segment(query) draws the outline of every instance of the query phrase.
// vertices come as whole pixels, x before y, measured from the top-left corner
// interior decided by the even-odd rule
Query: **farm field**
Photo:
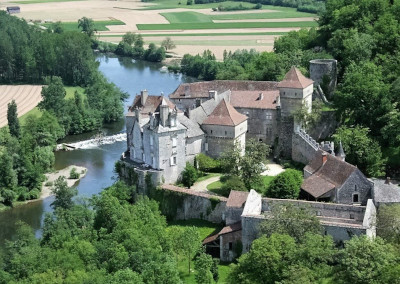
[[[20,117],[27,113],[36,107],[41,100],[41,95],[42,85],[0,85],[0,127],[4,127],[7,123],[7,111],[8,105],[13,99],[17,103],[18,115]]]
[[[171,51],[179,57],[186,53],[196,54],[208,49],[212,51],[218,59],[222,59],[223,51],[234,51],[238,49],[249,49],[253,48],[259,51],[273,51],[273,41],[278,37],[292,30],[297,30],[316,26],[315,14],[300,12],[293,8],[264,5],[259,9],[255,9],[236,11],[213,11],[212,8],[217,8],[220,4],[227,8],[240,5],[249,8],[254,7],[255,3],[227,1],[217,3],[186,5],[186,0],[157,0],[150,2],[141,2],[137,0],[120,1],[92,0],[75,1],[72,3],[68,0],[63,1],[59,0],[6,0],[0,4],[0,9],[17,4],[21,7],[21,13],[16,15],[29,21],[42,21],[44,27],[51,25],[51,22],[61,21],[65,30],[78,30],[77,20],[83,17],[94,19],[98,31],[97,37],[101,40],[118,43],[126,32],[141,33],[145,39],[146,44],[153,42],[159,45],[164,37],[170,37],[174,40],[177,47]]]

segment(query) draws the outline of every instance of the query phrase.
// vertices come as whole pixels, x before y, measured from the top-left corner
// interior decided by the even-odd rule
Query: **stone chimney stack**
[[[391,184],[391,180],[390,177],[386,177],[385,184]]]
[[[169,113],[169,107],[166,102],[165,98],[162,98],[162,102],[160,106],[160,121],[162,126],[166,127],[167,125]]]
[[[142,106],[144,106],[148,97],[148,92],[145,88],[145,90],[142,90],[141,93],[141,102]]]
[[[328,153],[324,152],[322,154],[322,164],[325,164],[327,160],[328,156],[327,158],[327,154]]]
[[[217,91],[213,90],[209,90],[209,98],[211,99],[215,99],[217,94]]]
[[[170,113],[169,114],[169,123],[170,127],[174,127],[176,126],[177,114],[177,110],[175,106],[175,109]]]
[[[134,110],[136,119],[139,124],[140,124],[141,120],[141,117],[140,110],[137,106]]]
[[[258,99],[258,100],[262,100],[264,97],[263,93],[260,93]]]

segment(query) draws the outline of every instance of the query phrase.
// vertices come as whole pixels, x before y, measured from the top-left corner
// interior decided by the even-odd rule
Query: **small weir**
[[[62,150],[66,151],[70,151],[78,149],[88,149],[95,148],[101,145],[112,144],[116,142],[122,141],[126,141],[127,139],[126,133],[119,133],[119,134],[108,136],[97,137],[92,139],[81,141],[73,143],[66,143],[58,144],[56,148],[57,151]]]

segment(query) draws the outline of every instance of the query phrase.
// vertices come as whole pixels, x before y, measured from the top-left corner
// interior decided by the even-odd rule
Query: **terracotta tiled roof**
[[[346,181],[354,171],[358,170],[356,167],[336,157],[321,150],[319,150],[309,164],[304,169],[312,174],[312,175],[303,182],[302,189],[306,191],[315,197],[320,196],[323,191],[325,193],[332,189],[332,185],[337,188],[340,188]],[[325,153],[327,159],[325,163],[323,163],[322,154]],[[321,183],[320,188],[318,188],[318,182]],[[312,179],[308,180],[314,176],[318,176]]]
[[[233,107],[237,108],[247,108],[268,109],[276,109],[277,103],[276,105],[276,100],[279,95],[279,90],[274,90],[272,91],[232,91],[231,98],[230,102]]]
[[[230,105],[224,98],[217,106],[211,114],[204,120],[202,124],[215,125],[235,126],[247,120],[247,116],[244,115],[235,110],[232,105]]]
[[[303,89],[307,87],[313,83],[313,80],[310,79],[305,77],[297,68],[293,66],[285,76],[285,77],[277,86],[278,88],[282,87],[283,88],[292,88]]]
[[[247,199],[249,192],[239,191],[231,190],[229,195],[227,203],[227,207],[235,207],[240,208],[244,207],[244,205]]]
[[[141,96],[137,95],[128,110],[130,112],[134,112],[134,109],[137,107],[141,108],[140,113],[144,116],[148,116],[149,112],[155,113],[154,112],[159,112],[159,107],[162,103],[164,99],[164,101],[169,107],[172,111],[175,107],[175,104],[174,104],[167,98],[163,96],[153,96],[149,95],[146,100],[144,105],[142,105],[141,100]],[[179,109],[178,112],[182,112]]]
[[[264,81],[251,81],[229,80],[216,80],[212,81],[188,83],[181,84],[171,95],[170,93],[170,98],[182,99],[187,98],[205,98],[209,97],[209,91],[213,90],[219,92],[217,93],[222,93],[228,90],[235,91],[267,91],[276,90],[278,82]]]
[[[219,236],[230,233],[234,232],[239,231],[242,229],[241,222],[237,222],[237,223],[232,224],[223,228],[220,232],[214,235],[207,237],[203,242],[203,244],[211,243],[219,238]]]

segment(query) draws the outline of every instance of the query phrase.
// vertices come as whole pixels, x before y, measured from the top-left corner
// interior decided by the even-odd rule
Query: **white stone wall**
[[[205,136],[203,135],[200,136],[193,137],[189,138],[186,138],[186,161],[191,163],[192,164],[193,164],[195,156],[203,152],[203,148],[204,150]]]
[[[281,88],[280,89],[280,101],[282,114],[287,116],[293,113],[303,105],[308,106],[308,111],[311,112],[312,104],[313,83],[311,85],[304,89]]]
[[[130,159],[134,161],[141,162],[143,162],[143,150],[142,135],[140,127],[138,122],[135,122],[133,128],[131,139],[132,142],[130,146]]]

